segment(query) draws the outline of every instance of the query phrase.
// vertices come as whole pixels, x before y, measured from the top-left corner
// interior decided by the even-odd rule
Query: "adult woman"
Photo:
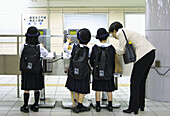
[[[145,103],[145,84],[147,76],[149,72],[151,66],[154,60],[155,56],[155,52],[156,48],[145,38],[140,34],[136,32],[132,31],[128,29],[123,28],[122,24],[119,22],[115,22],[111,24],[109,28],[109,32],[111,33],[114,38],[119,39],[119,48],[115,50],[117,54],[121,55],[125,53],[125,49],[126,41],[122,30],[124,30],[125,33],[127,37],[128,41],[131,41],[136,54],[136,60],[134,64],[131,76],[130,95],[130,97],[129,106],[127,110],[123,110],[124,113],[129,113],[133,112],[136,114],[138,114],[138,110],[144,111]]]
[[[24,59],[26,58],[35,59],[39,59],[35,62],[39,62],[39,67],[36,72],[29,72],[22,70],[20,71],[22,71],[21,75],[22,73],[21,89],[24,90],[24,105],[19,109],[23,112],[28,113],[29,111],[28,104],[29,96],[29,92],[30,90],[34,90],[35,103],[32,105],[31,106],[31,110],[35,111],[33,112],[38,112],[39,106],[38,108],[39,96],[40,96],[39,89],[40,91],[43,87],[44,89],[44,79],[42,73],[42,69],[41,64],[39,58],[40,60],[40,54],[44,55],[42,56],[46,56],[48,55],[48,51],[38,42],[38,38],[40,34],[37,28],[35,27],[29,27],[26,34],[25,33],[26,39],[26,43],[22,45],[21,51],[21,61],[24,58]],[[28,64],[27,68],[29,67],[31,70],[34,65],[35,67],[35,64]],[[34,51],[37,55],[37,57],[32,57],[31,56],[33,53]],[[28,50],[27,50],[29,46],[34,46],[34,47]],[[25,53],[26,54],[31,57],[25,57],[24,57]],[[22,63],[19,65],[23,65],[22,62],[23,61],[19,62]],[[29,50],[33,50],[33,52],[31,51]]]

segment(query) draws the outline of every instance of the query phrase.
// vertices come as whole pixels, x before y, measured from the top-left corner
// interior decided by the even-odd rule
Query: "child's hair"
[[[99,39],[100,41],[105,40],[108,38],[109,34],[106,30],[105,28],[99,28],[97,31],[96,39]]]
[[[86,44],[90,41],[91,37],[91,34],[89,30],[85,28],[81,29],[80,29],[77,34],[77,39],[78,39],[80,44]]]
[[[27,44],[31,44],[35,45],[39,44],[38,38],[40,35],[40,34],[37,28],[33,26],[31,28],[30,26],[27,30],[27,33],[25,34],[26,38],[26,40],[25,40]]]
[[[117,31],[121,28],[123,28],[123,26],[120,22],[116,21],[112,23],[109,28],[109,32],[113,32],[115,29]]]

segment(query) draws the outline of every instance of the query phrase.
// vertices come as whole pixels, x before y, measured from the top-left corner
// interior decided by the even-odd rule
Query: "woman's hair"
[[[106,30],[105,28],[99,28],[97,31],[96,39],[99,39],[100,41],[105,40],[108,38],[109,34]]]
[[[40,34],[37,28],[32,26],[33,27],[29,27],[27,30],[27,33],[25,34],[26,38],[25,42],[28,44],[36,45],[39,44],[38,38],[40,35]]]
[[[119,22],[115,21],[117,22],[112,23],[109,28],[109,32],[113,32],[115,29],[117,31],[121,28],[123,28],[123,25]]]
[[[91,34],[89,30],[85,28],[81,29],[80,29],[77,34],[77,39],[78,39],[80,44],[86,44],[90,41],[91,37]]]

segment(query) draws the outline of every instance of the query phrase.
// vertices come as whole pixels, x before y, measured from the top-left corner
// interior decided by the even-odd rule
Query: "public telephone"
[[[64,43],[68,40],[66,39],[70,37],[72,39],[73,43],[78,43],[77,36],[77,32],[78,34],[79,29],[68,29],[68,34],[66,29],[65,31],[64,29]]]
[[[40,33],[40,35],[38,39],[40,43],[42,43],[44,46],[48,51],[49,53],[51,49],[50,48],[50,30],[48,29],[38,29],[38,30]]]
[[[49,52],[51,52],[50,45],[51,41],[50,43],[50,30],[48,29],[38,29],[38,30],[40,33],[40,35],[38,39],[40,43],[42,43],[44,46],[48,51]],[[52,62],[52,59],[43,59],[43,72],[46,73],[51,73],[53,69],[53,63],[49,63],[47,62]]]

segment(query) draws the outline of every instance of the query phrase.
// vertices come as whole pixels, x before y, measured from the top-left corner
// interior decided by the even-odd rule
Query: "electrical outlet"
[[[160,60],[156,60],[155,63],[155,67],[160,67]]]

